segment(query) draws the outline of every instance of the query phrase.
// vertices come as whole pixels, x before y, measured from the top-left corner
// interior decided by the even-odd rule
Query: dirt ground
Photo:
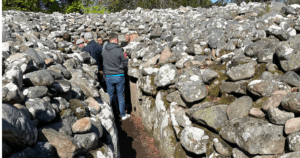
[[[157,147],[155,145],[154,139],[147,134],[144,130],[143,124],[140,117],[134,117],[132,114],[129,119],[123,121],[119,118],[116,118],[116,123],[118,131],[121,158],[160,158],[159,151]]]

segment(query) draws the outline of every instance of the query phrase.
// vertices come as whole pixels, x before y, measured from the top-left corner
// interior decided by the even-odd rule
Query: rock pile
[[[294,157],[300,152],[298,137],[300,131],[298,122],[300,102],[300,46],[300,34],[300,5],[286,5],[282,3],[272,2],[267,4],[257,3],[243,3],[239,6],[235,4],[229,4],[224,7],[213,7],[208,9],[183,7],[173,10],[169,9],[161,10],[156,9],[150,10],[137,9],[133,11],[123,11],[119,13],[110,14],[108,19],[114,19],[111,25],[122,33],[136,33],[140,36],[125,47],[130,57],[128,73],[131,77],[131,99],[135,115],[141,115],[146,131],[153,136],[159,146],[162,157],[235,157]]]
[[[65,41],[60,37],[66,32],[70,32],[75,39],[81,24],[84,28],[83,21],[86,17],[79,14],[62,15],[56,13],[51,15],[39,13],[27,13],[16,11],[5,11],[3,14],[2,72],[2,111],[3,157],[31,157],[47,158],[56,157],[66,158],[77,157],[98,157],[119,158],[120,154],[118,140],[117,129],[115,123],[113,111],[109,105],[110,100],[108,94],[104,92],[99,83],[97,75],[97,67],[93,58],[86,52],[82,52],[73,48],[73,43]],[[73,24],[76,17],[77,24]]]
[[[201,8],[182,7],[178,9],[157,9],[149,10],[140,8],[102,15],[88,14],[81,15],[77,13],[66,14],[54,13],[50,15],[41,13],[27,13],[15,11],[3,11],[2,75],[3,121],[3,155],[14,157],[21,154],[30,157],[37,155],[68,157],[123,157],[119,155],[117,132],[107,94],[103,91],[97,79],[95,62],[88,53],[75,50],[72,43],[63,40],[62,35],[68,31],[74,39],[79,37],[82,32],[92,32],[95,39],[99,35],[106,39],[109,32],[119,32],[120,43],[130,56],[129,69],[131,98],[134,114],[141,116],[146,130],[156,140],[162,157],[186,158],[191,157],[279,157],[286,158],[299,157],[300,153],[300,122],[299,118],[300,108],[300,46],[300,5],[286,5],[282,3],[273,2],[269,4],[255,3],[229,4],[223,7]],[[127,46],[125,34],[134,35]]]

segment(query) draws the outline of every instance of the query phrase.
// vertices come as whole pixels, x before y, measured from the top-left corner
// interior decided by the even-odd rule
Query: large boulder
[[[168,85],[173,84],[175,83],[175,79],[176,79],[178,75],[177,70],[175,66],[176,65],[171,64],[167,64],[163,66],[159,69],[159,70],[157,74],[154,79],[154,82],[157,87],[164,87]]]
[[[228,105],[219,105],[210,107],[202,109],[201,109],[192,114],[192,119],[193,119],[198,123],[209,127],[214,129],[214,130],[218,131],[224,126],[228,123],[228,121],[226,113],[227,111]]]
[[[205,85],[202,80],[197,80],[199,81],[187,81],[182,84],[185,86],[182,86],[178,89],[180,92],[182,96],[186,102],[191,103],[202,100],[203,99],[208,95],[207,89]]]
[[[23,77],[24,84],[30,86],[50,86],[54,83],[54,79],[50,73],[46,70],[38,70],[40,71],[36,71],[29,73],[25,74]]]
[[[289,111],[296,113],[300,113],[300,92],[291,92],[284,96],[281,102],[282,107],[286,110]]]
[[[29,111],[38,121],[45,122],[49,122],[55,119],[56,115],[56,113],[55,111],[49,102],[45,101],[44,100],[39,98],[34,98],[36,99],[31,99],[25,102],[26,107]]]
[[[289,135],[288,135],[287,139],[288,145],[289,150],[292,151],[300,151],[300,132],[296,132],[298,133],[293,133]]]
[[[231,120],[235,118],[238,118],[246,116],[249,114],[251,107],[252,109],[253,102],[252,98],[251,98],[248,96],[244,96],[237,99],[228,106],[227,111],[227,115],[229,120]]]
[[[24,147],[33,145],[37,140],[37,135],[38,135],[36,127],[34,125],[29,118],[24,115],[23,115],[21,111],[15,107],[11,105],[3,103],[2,106],[2,131],[3,141],[5,141],[9,146],[16,147]]]
[[[226,73],[226,74],[229,78],[230,80],[235,81],[246,79],[253,77],[255,73],[255,68],[253,63],[251,62],[248,63],[239,65],[238,65],[229,69]]]
[[[199,128],[193,127],[188,127],[190,126],[186,127],[185,127],[183,131],[181,133],[180,141],[183,147],[187,150],[198,155],[201,154],[206,153],[207,147],[206,149],[206,144],[207,146],[209,140],[209,136],[205,133],[205,131]]]
[[[51,144],[54,146],[57,152],[59,157],[64,158],[68,158],[73,157],[80,152],[80,143],[78,142],[70,136],[63,134],[52,129],[43,129],[40,134]]]

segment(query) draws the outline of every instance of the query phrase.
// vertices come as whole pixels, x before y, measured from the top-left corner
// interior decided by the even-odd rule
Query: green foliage
[[[79,0],[75,0],[77,1],[73,1],[70,5],[66,6],[65,14],[66,13],[68,13],[77,12],[84,7],[83,6],[83,5],[81,1]]]

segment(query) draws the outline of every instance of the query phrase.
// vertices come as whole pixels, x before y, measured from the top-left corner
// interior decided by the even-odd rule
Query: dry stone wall
[[[55,13],[51,14],[11,11],[3,11],[2,24],[2,87],[3,157],[16,157],[21,154],[25,157],[33,157],[42,154],[47,157],[122,157],[119,152],[117,133],[108,95],[103,90],[97,78],[95,61],[87,53],[76,49],[71,42],[63,41],[62,36],[66,31],[72,35],[72,39],[79,38],[81,33],[92,32],[95,40],[98,34],[106,39],[109,32],[119,33],[119,41],[129,55],[128,71],[133,115],[141,116],[146,131],[155,139],[162,157],[171,158],[208,157],[231,157],[235,158],[258,157],[268,158],[272,157],[291,158],[300,156],[300,119],[300,76],[300,5],[295,4],[286,6],[284,3],[272,2],[268,4],[256,3],[229,4],[223,7],[201,8],[181,7],[177,9],[157,9],[149,10],[140,8],[102,15],[90,14],[81,15],[77,13],[65,14]],[[131,37],[128,45],[125,37],[126,33]]]

